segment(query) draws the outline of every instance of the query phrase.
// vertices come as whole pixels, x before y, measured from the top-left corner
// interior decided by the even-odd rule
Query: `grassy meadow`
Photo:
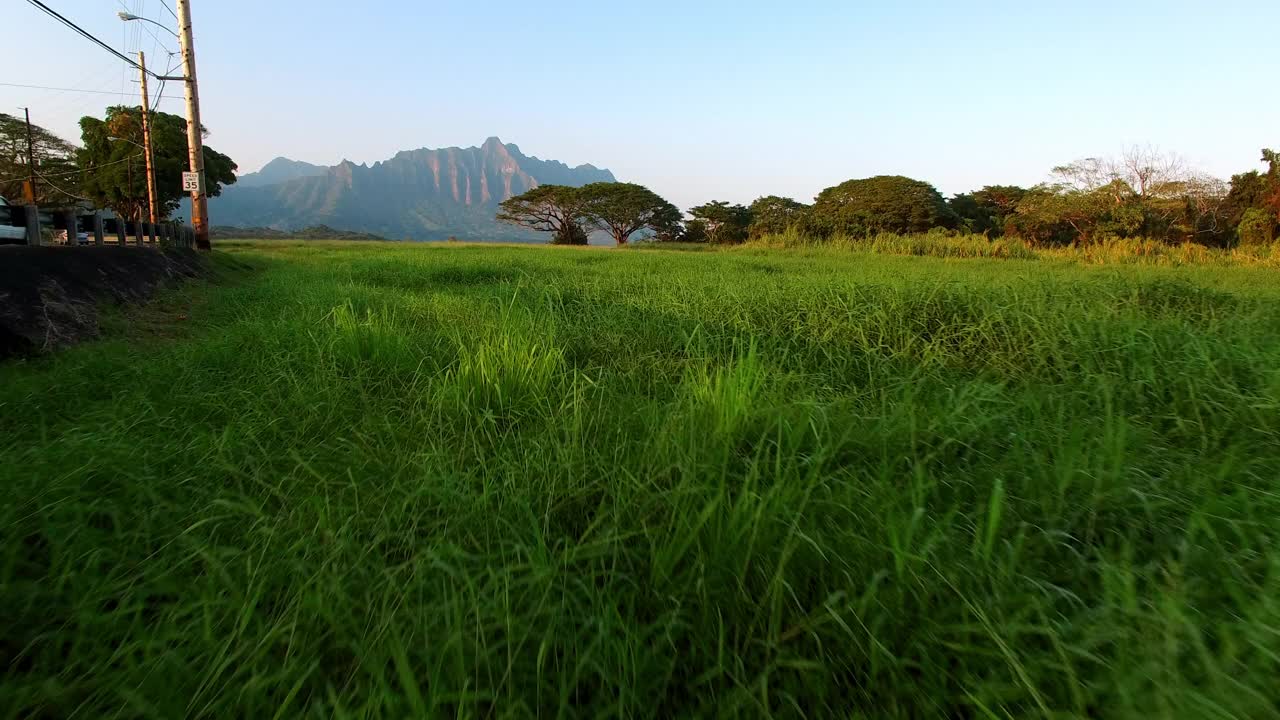
[[[1266,263],[1100,264],[1064,257],[945,258],[759,247],[717,252],[355,243],[222,243],[211,259],[220,276],[110,316],[104,339],[48,357],[0,364],[0,717],[415,717],[1280,718],[1280,279]]]

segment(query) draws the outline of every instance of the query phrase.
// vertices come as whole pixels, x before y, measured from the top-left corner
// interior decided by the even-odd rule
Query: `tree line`
[[[140,106],[113,106],[106,109],[104,118],[87,116],[80,119],[81,146],[72,145],[46,129],[33,124],[33,158],[28,158],[26,120],[0,113],[0,194],[13,203],[24,197],[23,185],[35,167],[36,204],[58,206],[85,202],[111,210],[129,221],[146,221],[148,214],[146,167],[143,150],[142,111]],[[176,210],[185,194],[181,188],[181,174],[188,166],[187,121],[180,116],[153,110],[149,115],[159,216],[166,219]],[[206,189],[211,197],[219,195],[223,187],[236,181],[237,164],[230,158],[205,144],[204,155]]]
[[[1188,166],[1178,156],[1135,146],[1116,158],[1090,158],[1054,168],[1051,181],[1029,188],[1010,185],[992,185],[946,198],[928,182],[900,176],[882,176],[850,180],[822,191],[810,205],[779,196],[763,196],[747,206],[716,200],[689,209],[687,216],[644,186],[627,183],[598,183],[578,188],[546,184],[503,202],[497,219],[530,229],[552,233],[552,243],[585,245],[591,230],[604,230],[621,246],[638,234],[648,240],[732,244],[792,231],[817,240],[838,237],[868,237],[883,233],[908,234],[936,231],[1015,237],[1037,246],[1081,244],[1109,238],[1149,238],[1176,244],[1195,243],[1213,247],[1263,246],[1280,237],[1280,153],[1264,148],[1261,159],[1267,168],[1236,174],[1227,183]]]
[[[779,196],[764,196],[747,205],[712,200],[684,212],[646,187],[631,183],[596,183],[580,187],[542,185],[500,204],[498,220],[550,234],[553,244],[585,245],[592,231],[605,233],[620,245],[639,237],[662,242],[737,243],[790,231],[819,241],[835,237],[867,237],[882,233],[909,234],[936,231],[1017,237],[1033,245],[1069,245],[1109,238],[1145,238],[1218,247],[1266,245],[1280,237],[1280,153],[1265,148],[1260,155],[1264,168],[1245,171],[1225,182],[1189,166],[1175,155],[1135,146],[1115,158],[1088,158],[1052,169],[1051,181],[1032,187],[993,185],[947,198],[927,182],[898,175],[850,180],[821,191],[810,205]],[[140,106],[107,107],[104,118],[82,117],[80,148],[37,126],[32,126],[33,158],[28,158],[26,121],[0,112],[0,194],[13,201],[20,199],[32,165],[36,170],[37,204],[60,205],[86,201],[134,221],[146,219],[147,200]],[[186,119],[154,110],[150,116],[159,211],[164,218],[177,209],[182,198],[181,173],[187,165]],[[236,180],[234,160],[204,145],[206,186],[211,197]]]

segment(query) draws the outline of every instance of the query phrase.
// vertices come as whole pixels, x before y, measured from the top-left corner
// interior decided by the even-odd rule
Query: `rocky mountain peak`
[[[324,224],[339,230],[374,233],[388,238],[443,239],[452,236],[466,239],[521,240],[533,237],[514,227],[498,223],[494,217],[500,202],[542,184],[580,185],[615,180],[611,172],[589,165],[571,167],[561,162],[524,155],[516,144],[504,144],[499,137],[488,137],[479,147],[407,150],[367,167],[345,160],[331,168],[280,158],[273,160],[258,173],[247,175],[211,201],[210,214],[219,225],[272,228],[286,231]]]

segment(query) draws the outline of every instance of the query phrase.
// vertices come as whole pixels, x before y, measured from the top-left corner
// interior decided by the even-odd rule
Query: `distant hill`
[[[542,240],[546,238],[494,220],[500,202],[542,184],[582,185],[616,180],[610,171],[590,165],[571,167],[563,163],[524,155],[517,146],[491,137],[481,147],[410,150],[368,167],[345,161],[329,169],[279,157],[257,173],[248,174],[210,201],[211,220],[221,226],[257,227],[281,231],[295,231],[319,225],[394,239],[432,240],[453,237],[466,240]]]
[[[385,241],[386,238],[371,234],[352,231],[339,230],[323,225],[298,230],[286,231],[269,228],[257,227],[212,226],[210,232],[212,239],[270,239],[335,240],[358,240]]]
[[[262,187],[300,178],[306,177],[321,176],[327,173],[328,167],[290,159],[282,157],[277,157],[268,163],[258,172],[239,176],[235,184],[236,188]]]

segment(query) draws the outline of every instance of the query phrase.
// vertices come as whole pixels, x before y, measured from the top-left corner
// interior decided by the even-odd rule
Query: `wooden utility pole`
[[[198,89],[192,30],[190,0],[177,0],[180,46],[183,59],[185,94],[187,110],[187,127],[190,171],[196,175],[197,181],[196,187],[191,191],[192,207],[192,223],[194,231],[196,248],[200,250],[210,250],[207,198],[205,182]]]
[[[33,205],[36,203],[36,183],[35,156],[32,125],[31,125],[29,108],[24,108],[26,123],[27,147],[27,163],[29,171],[29,178],[28,183],[24,190],[26,204]]]
[[[152,137],[150,129],[150,112],[146,65],[144,52],[139,51],[138,55],[141,83],[141,96],[143,143],[145,155],[146,177],[150,223],[154,226],[158,221],[157,210],[157,199],[152,142]]]

